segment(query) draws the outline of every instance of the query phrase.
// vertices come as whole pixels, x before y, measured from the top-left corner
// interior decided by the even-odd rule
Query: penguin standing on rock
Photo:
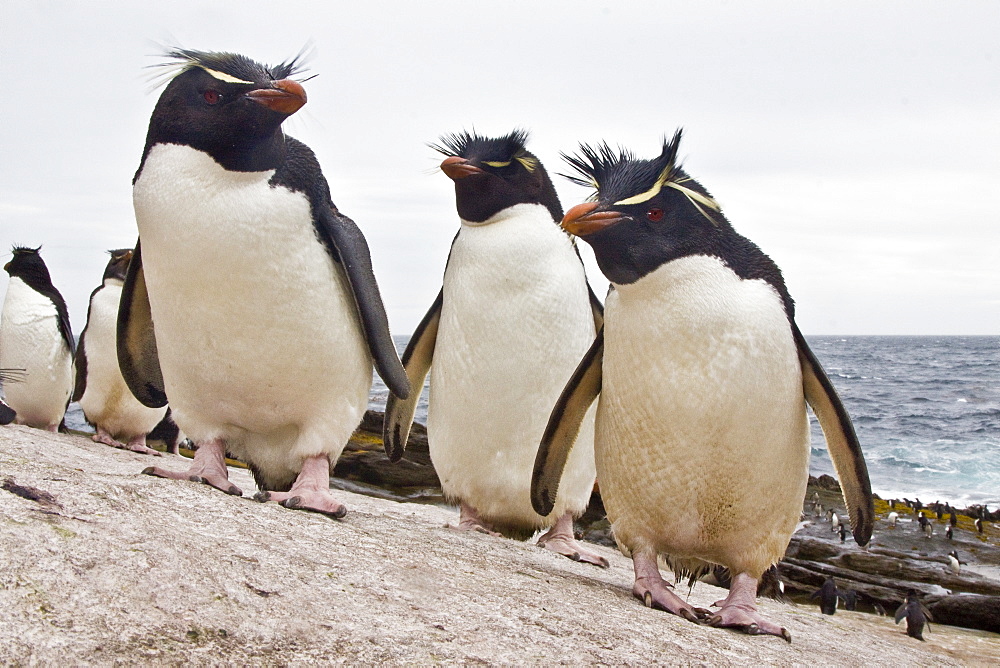
[[[929,628],[928,622],[933,620],[927,608],[920,602],[918,593],[911,590],[907,595],[905,600],[895,613],[895,623],[898,625],[905,617],[906,621],[906,634],[909,636],[924,642],[923,633],[925,625]]]
[[[73,360],[75,345],[65,301],[52,282],[47,268],[37,248],[14,247],[12,259],[4,267],[10,277],[0,320],[0,368],[23,370],[23,382],[12,383],[4,388],[6,401],[16,414],[16,423],[56,432],[61,425],[72,393],[74,380]]]
[[[531,490],[536,509],[543,514],[550,509],[583,414],[600,393],[596,419],[595,454],[603,501],[618,544],[631,553],[635,572],[634,594],[648,605],[715,625],[791,638],[787,630],[757,613],[755,595],[760,575],[783,556],[798,520],[808,478],[809,436],[806,404],[811,405],[823,429],[839,477],[856,542],[863,547],[871,538],[874,510],[866,466],[849,417],[823,369],[795,324],[793,305],[777,266],[753,243],[736,233],[709,194],[677,165],[679,131],[654,160],[639,160],[626,151],[582,146],[582,156],[568,159],[580,175],[575,182],[597,188],[593,200],[569,210],[562,225],[592,245],[598,264],[613,285],[605,304],[605,324],[557,402],[538,452]],[[712,564],[724,564],[733,574],[731,590],[716,614],[694,608],[672,592],[659,573],[657,557],[661,555],[677,574],[700,571]],[[767,515],[747,523],[764,502]]]
[[[166,407],[148,407],[139,402],[130,392],[120,371],[116,349],[117,314],[127,269],[133,253],[131,249],[109,250],[111,256],[104,273],[101,285],[91,293],[86,326],[80,337],[76,358],[76,379],[73,400],[78,402],[88,423],[96,428],[93,441],[136,452],[160,456],[159,452],[146,446],[146,436],[164,417]]]
[[[839,591],[833,578],[826,579],[821,587],[813,592],[810,596],[810,600],[819,599],[821,613],[827,615],[835,615],[838,604],[838,600],[841,596],[841,592]]]
[[[137,398],[149,407],[170,405],[175,422],[199,446],[189,470],[181,472],[149,467],[146,474],[205,483],[231,494],[243,493],[229,481],[224,456],[228,452],[248,463],[261,492],[256,498],[342,518],[347,509],[329,492],[329,473],[366,409],[374,366],[392,393],[405,398],[410,388],[394,348],[364,237],[353,221],[337,211],[313,151],[281,131],[282,122],[307,102],[303,86],[290,78],[298,71],[294,61],[268,68],[242,55],[176,50],[168,54],[178,69],[154,107],[140,164],[132,184],[139,239],[126,276],[118,318],[118,354],[124,378]]]
[[[453,242],[444,274],[443,288],[409,342],[402,359],[414,391],[408,400],[391,399],[387,402],[384,440],[388,457],[395,462],[402,454],[415,410],[417,395],[429,371],[428,439],[431,457],[447,498],[460,505],[459,528],[527,539],[538,529],[547,529],[537,543],[569,558],[607,567],[607,559],[583,548],[573,537],[573,519],[585,511],[594,486],[593,410],[582,416],[581,439],[566,463],[566,479],[552,506],[545,513],[535,513],[530,500],[531,469],[550,409],[601,325],[601,305],[590,289],[573,238],[558,226],[563,212],[554,188],[541,162],[525,148],[527,133],[518,130],[497,139],[466,133],[445,137],[436,149],[446,155],[440,169],[454,181],[460,229]]]

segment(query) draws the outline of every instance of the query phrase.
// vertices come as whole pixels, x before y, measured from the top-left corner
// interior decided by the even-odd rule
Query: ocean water
[[[1000,336],[809,336],[808,342],[828,373],[853,420],[868,466],[873,490],[884,498],[918,497],[925,503],[941,500],[960,506],[984,502],[994,509],[1000,504]],[[811,473],[836,475],[818,423],[812,418]],[[370,398],[370,408],[383,410],[389,392],[375,375]],[[71,405],[66,424],[77,429],[88,429],[77,404]],[[426,424],[427,390],[426,384],[416,410],[416,421]],[[394,338],[401,354],[409,337]]]

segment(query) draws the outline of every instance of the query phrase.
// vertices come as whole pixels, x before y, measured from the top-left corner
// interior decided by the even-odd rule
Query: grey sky
[[[529,146],[552,173],[565,171],[558,151],[573,151],[580,141],[620,144],[647,158],[657,154],[662,136],[683,125],[687,170],[714,194],[737,230],[756,242],[780,264],[797,305],[799,326],[808,334],[1000,334],[1000,2],[952,2],[481,2],[74,2],[6,0],[0,4],[0,63],[7,82],[0,103],[0,260],[13,244],[38,245],[70,307],[75,332],[83,330],[89,292],[99,283],[108,249],[133,245],[136,236],[129,183],[140,158],[148,118],[159,91],[148,81],[160,44],[239,52],[271,64],[288,58],[311,42],[309,102],[284,128],[316,150],[338,206],[365,230],[394,333],[409,333],[436,295],[449,245],[458,225],[451,182],[435,169],[441,157],[424,145],[444,133],[467,129],[498,135],[520,125],[533,133]],[[583,200],[589,192],[553,175],[565,209]],[[592,262],[587,267],[597,293],[603,294],[606,282]]]

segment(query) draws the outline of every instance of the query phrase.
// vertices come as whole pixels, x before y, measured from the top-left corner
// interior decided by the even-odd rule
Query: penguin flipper
[[[117,324],[117,356],[123,377],[134,396],[144,405],[157,408],[167,405],[167,396],[159,363],[154,328],[141,259],[140,242],[137,241],[133,257],[126,274],[119,308]]]
[[[858,545],[863,546],[870,542],[874,521],[874,507],[870,482],[864,457],[850,418],[827,375],[795,323],[791,320],[791,326],[797,347],[802,373],[805,398],[815,414],[822,428],[830,455],[838,476],[852,527],[852,533]]]
[[[383,441],[386,454],[391,462],[399,461],[405,448],[423,385],[432,363],[443,301],[443,288],[413,333],[401,359],[411,387],[410,395],[405,400],[391,394],[387,400],[383,430]]]
[[[595,332],[599,331],[603,328],[604,320],[604,306],[597,297],[589,283],[587,283],[590,304],[595,324]]]
[[[71,401],[79,401],[85,392],[86,388],[87,372],[87,361],[84,344],[86,333],[86,328],[81,334],[74,359],[75,371],[75,384],[73,393],[71,397]]]
[[[899,624],[907,615],[907,603],[904,601],[899,607],[896,612],[894,618],[896,624]]]
[[[354,221],[330,207],[321,206],[314,209],[320,231],[329,240],[344,271],[352,292],[364,335],[376,370],[392,394],[404,399],[409,396],[411,389],[406,373],[400,361],[389,331],[388,320],[372,268],[369,249],[366,240]]]
[[[585,355],[562,392],[551,413],[535,459],[530,490],[532,506],[539,515],[547,516],[553,509],[564,468],[576,439],[582,422],[587,411],[601,391],[604,335],[602,327],[597,333],[595,340]]]

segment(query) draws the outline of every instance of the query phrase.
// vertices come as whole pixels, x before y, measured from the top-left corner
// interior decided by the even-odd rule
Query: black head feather
[[[163,55],[169,60],[161,66],[178,70],[178,74],[195,67],[221,72],[239,80],[260,84],[288,78],[302,71],[302,53],[276,66],[263,65],[243,55],[227,52],[210,52],[178,48],[171,48]]]
[[[514,129],[510,134],[495,138],[491,138],[479,135],[474,131],[448,134],[441,137],[438,144],[430,143],[430,147],[447,156],[454,156],[483,162],[488,161],[505,162],[529,155],[526,149],[526,145],[529,135],[525,129]]]

